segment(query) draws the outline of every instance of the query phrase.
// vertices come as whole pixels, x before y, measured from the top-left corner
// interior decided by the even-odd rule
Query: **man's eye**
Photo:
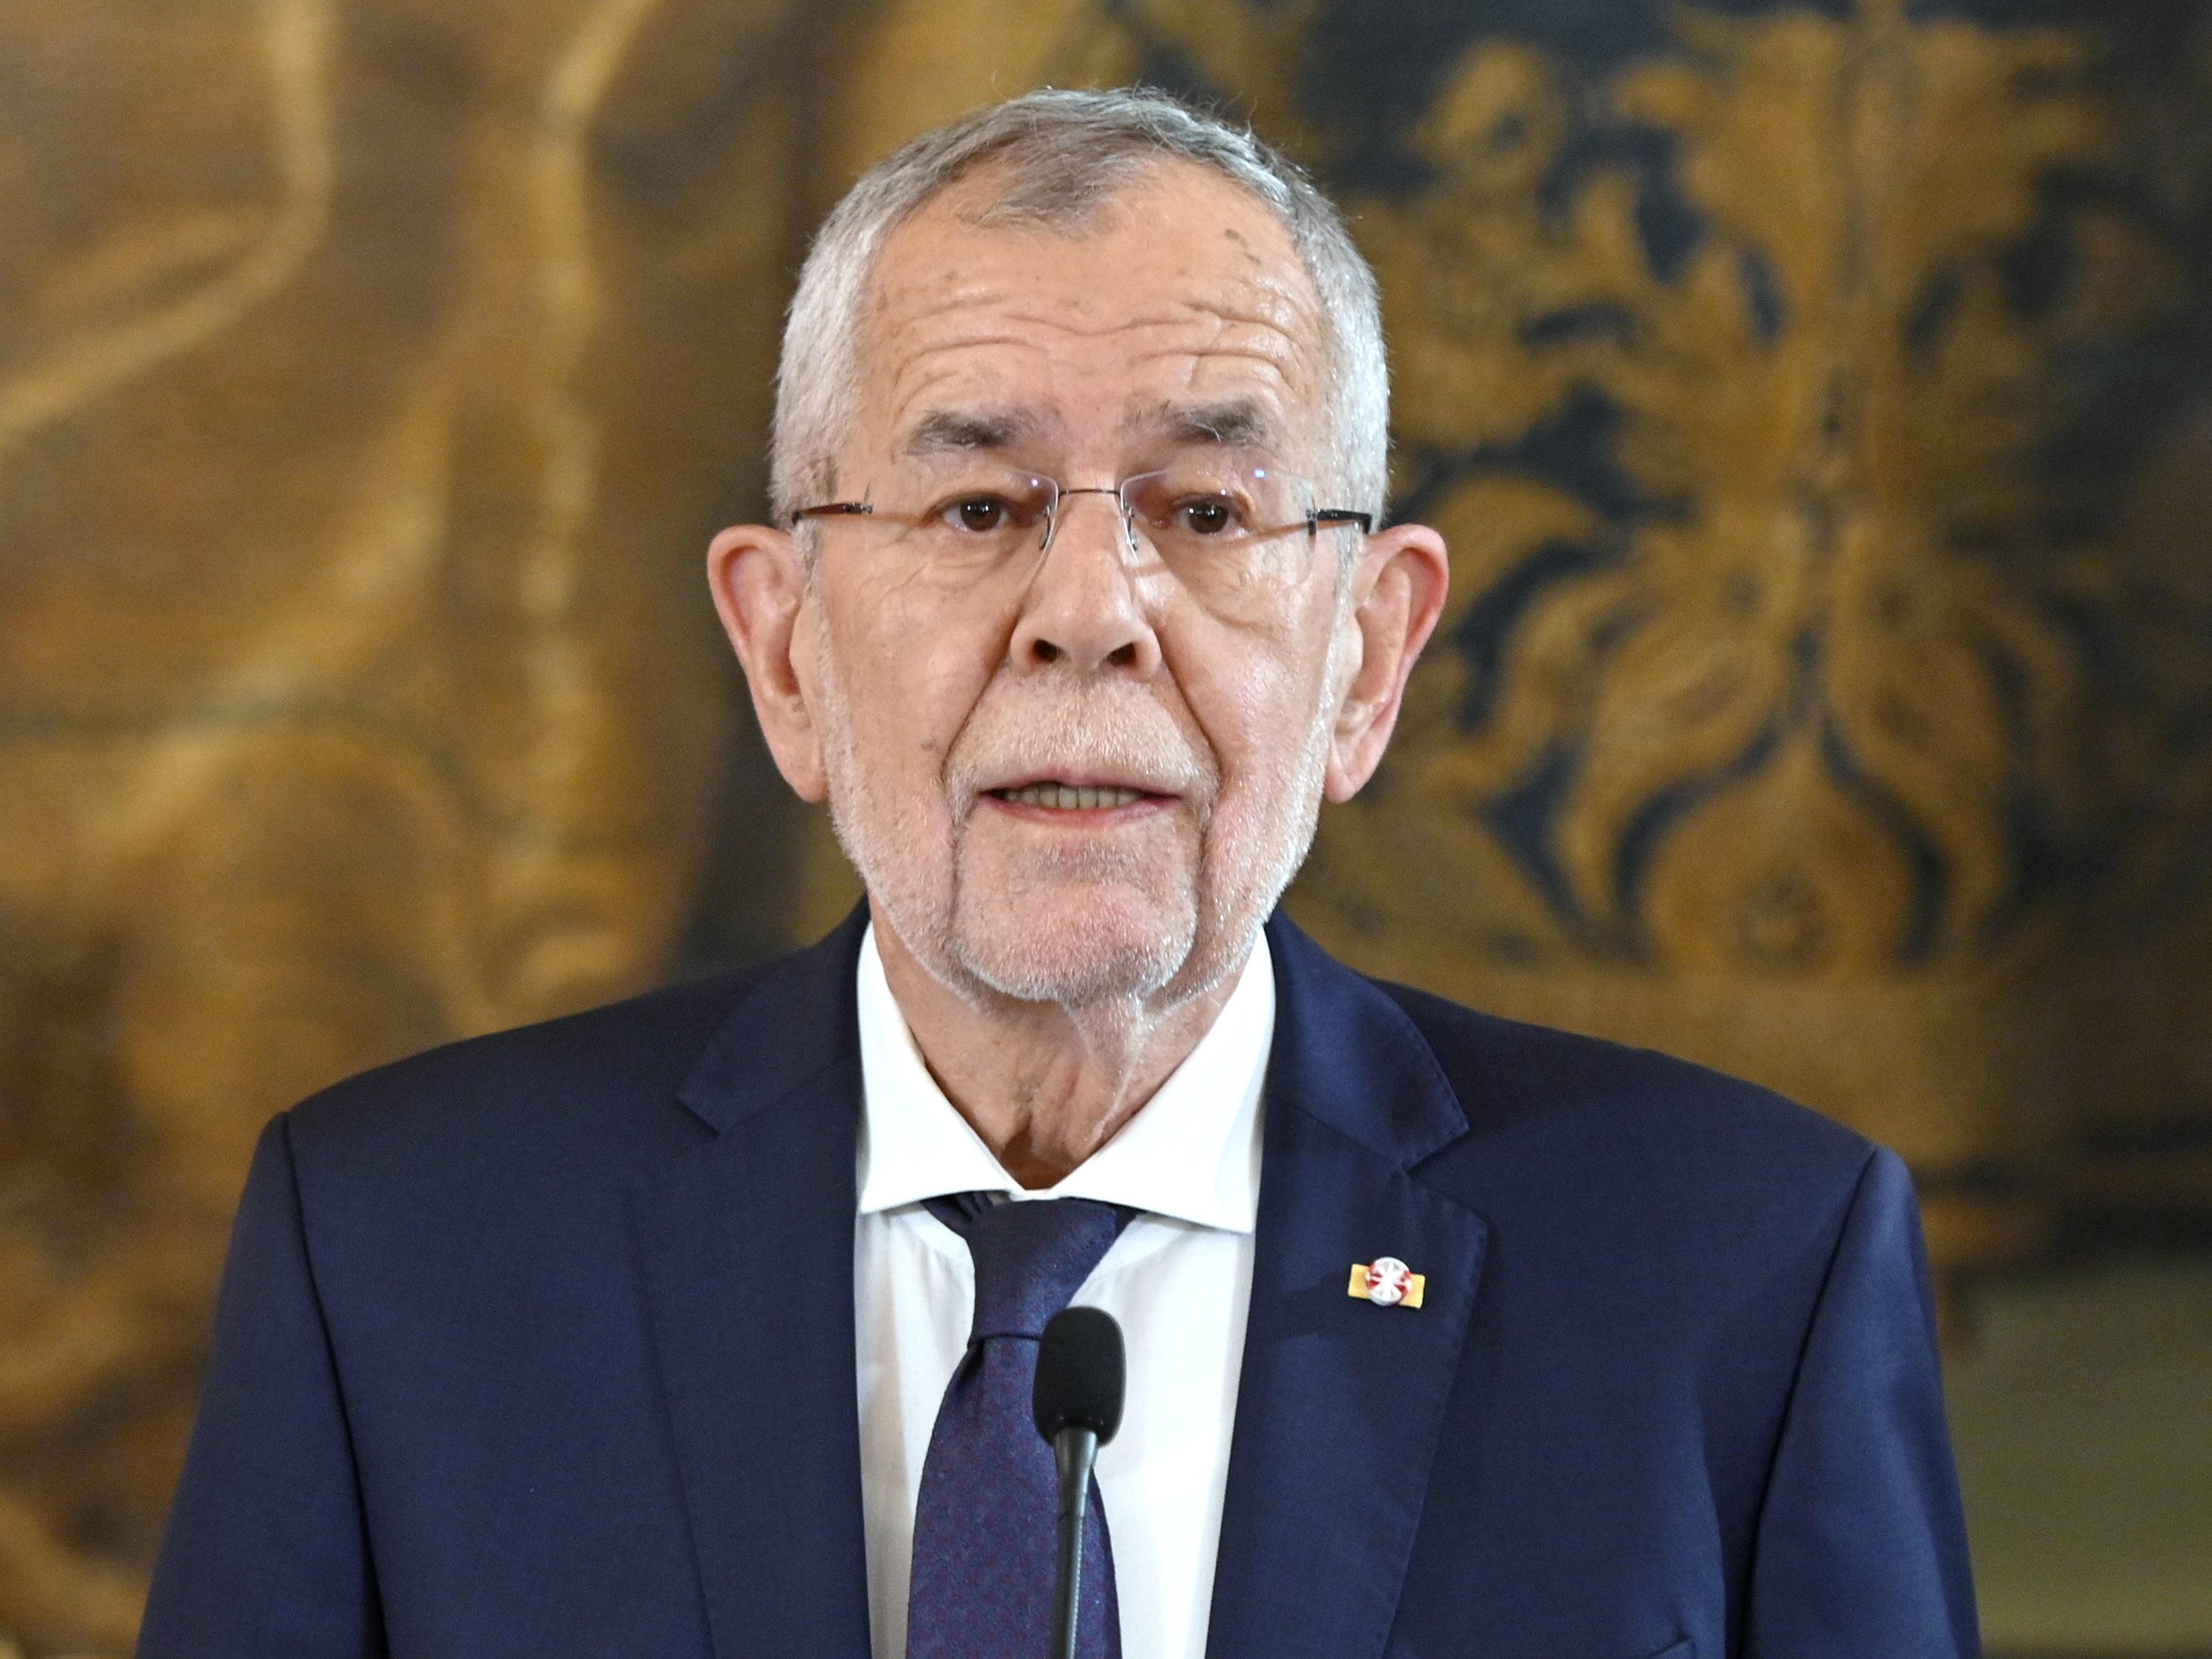
[[[1181,531],[1203,537],[1216,537],[1236,528],[1239,518],[1232,503],[1221,495],[1187,498],[1176,504],[1171,514],[1171,522]]]
[[[975,534],[989,533],[1007,529],[1019,521],[1016,505],[1001,495],[981,494],[957,497],[940,508],[935,516],[945,526],[964,533]]]

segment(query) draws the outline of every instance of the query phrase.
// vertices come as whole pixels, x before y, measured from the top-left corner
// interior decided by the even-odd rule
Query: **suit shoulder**
[[[1600,1141],[1624,1154],[1718,1176],[1834,1190],[1855,1186],[1876,1148],[1859,1133],[1760,1085],[1671,1055],[1598,1037],[1500,1018],[1409,987],[1378,981],[1377,987],[1404,1010],[1458,1091],[1476,1137]]]
[[[287,1115],[296,1155],[308,1161],[450,1153],[479,1142],[556,1142],[621,1134],[630,1129],[647,1103],[668,1101],[720,1025],[769,969],[763,966],[680,983],[578,1013],[451,1042],[346,1079],[300,1103]]]

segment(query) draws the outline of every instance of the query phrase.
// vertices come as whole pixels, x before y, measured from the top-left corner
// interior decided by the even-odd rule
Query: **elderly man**
[[[270,1127],[242,1206],[204,1406],[140,1649],[147,1656],[1039,1655],[1052,1591],[1052,1457],[1025,1417],[1038,1328],[1073,1300],[1115,1313],[1131,1347],[1127,1426],[1099,1460],[1079,1640],[1091,1659],[1470,1655],[1868,1659],[1971,1654],[1975,1630],[1911,1189],[1893,1157],[1756,1090],[1653,1055],[1501,1023],[1345,970],[1271,912],[1309,844],[1322,799],[1352,795],[1375,769],[1447,582],[1444,548],[1425,527],[1381,527],[1387,391],[1373,281],[1326,201],[1263,146],[1157,95],[1041,93],[919,139],[860,180],[820,234],[791,312],[775,434],[775,521],[716,538],[709,578],[782,775],[830,811],[869,902],[823,945],[762,969],[428,1055],[336,1088]]]

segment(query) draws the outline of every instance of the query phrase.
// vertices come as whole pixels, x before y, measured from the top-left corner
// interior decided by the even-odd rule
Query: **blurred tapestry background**
[[[1377,785],[1328,817],[1293,910],[1352,962],[1500,1011],[1661,1047],[1767,1081],[1895,1145],[1914,1163],[1954,1320],[1951,1391],[1993,1652],[2212,1654],[2212,0],[12,0],[0,13],[0,1654],[124,1653],[187,1426],[216,1273],[252,1138],[269,1114],[341,1073],[453,1036],[551,1013],[811,938],[855,891],[821,824],[787,799],[750,733],[700,574],[710,532],[757,514],[775,331],[807,232],[860,167],[942,118],[1030,86],[1151,80],[1245,116],[1335,191],[1382,277],[1397,378],[1397,513],[1440,525],[1454,547],[1453,605]]]

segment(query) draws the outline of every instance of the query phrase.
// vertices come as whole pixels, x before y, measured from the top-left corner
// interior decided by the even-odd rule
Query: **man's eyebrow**
[[[974,411],[939,410],[926,414],[915,426],[902,447],[911,456],[1007,449],[1035,432],[1039,422],[1024,410]]]
[[[1132,408],[1124,425],[1157,431],[1172,442],[1206,444],[1237,449],[1268,449],[1275,447],[1277,427],[1264,408],[1250,399],[1237,398],[1212,404],[1186,404],[1152,401]]]

